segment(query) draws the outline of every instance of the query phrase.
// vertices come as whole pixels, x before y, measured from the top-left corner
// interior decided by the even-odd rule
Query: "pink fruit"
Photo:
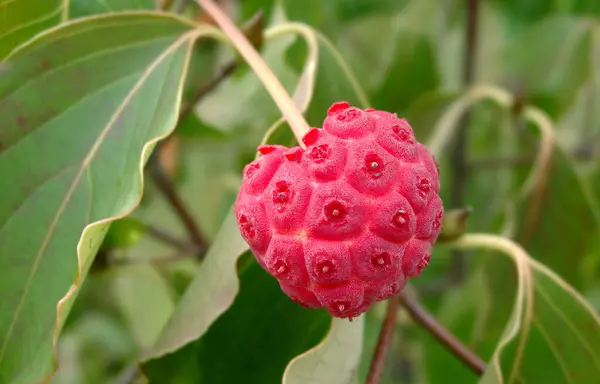
[[[439,169],[433,156],[425,146],[417,141],[412,128],[406,120],[388,112],[371,109],[364,110],[351,106],[346,102],[337,102],[330,107],[322,128],[314,128],[302,138],[306,148],[265,145],[259,147],[260,157],[245,167],[242,184],[235,205],[236,218],[241,233],[260,265],[278,281],[283,292],[296,302],[308,308],[325,307],[332,316],[351,319],[367,311],[372,304],[397,294],[404,288],[407,278],[417,278],[429,262],[432,248],[441,230],[444,209],[439,194]]]

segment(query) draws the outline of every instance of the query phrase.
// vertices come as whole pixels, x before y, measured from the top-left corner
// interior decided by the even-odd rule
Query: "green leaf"
[[[129,331],[135,340],[138,347],[143,351],[150,347],[154,344],[173,311],[175,307],[174,298],[174,293],[166,280],[157,269],[150,265],[132,265],[115,268],[110,272],[112,293],[117,307],[121,310]]]
[[[477,268],[459,288],[451,290],[444,295],[441,305],[436,314],[436,318],[455,335],[468,347],[486,361],[491,357],[494,347],[508,318],[495,309],[497,295],[493,295],[487,282],[484,268]],[[477,376],[426,331],[419,329],[425,355],[420,367],[420,375],[427,378],[427,382],[434,383],[444,382],[449,376],[458,382],[467,384],[477,382]],[[491,319],[500,326],[495,334],[490,328]],[[514,289],[506,289],[506,296],[514,297]],[[510,313],[512,301],[507,308]]]
[[[401,43],[397,45],[393,56],[393,60],[386,73],[380,86],[375,92],[372,98],[372,102],[375,108],[393,112],[404,112],[415,99],[424,94],[437,88],[440,83],[434,46],[427,36],[414,33],[407,29],[399,32]]]
[[[458,240],[454,247],[462,249],[491,249],[502,252],[511,258],[517,268],[517,288],[512,312],[493,354],[486,371],[480,382],[485,383],[513,382],[517,379],[523,382],[566,382],[570,383],[593,382],[600,373],[600,318],[580,294],[551,270],[525,253],[523,249],[514,243],[501,237],[482,234],[470,234]],[[487,319],[492,319],[500,312],[498,307],[487,304],[488,312]],[[494,303],[493,299],[502,292],[493,289],[488,291],[488,302]],[[510,280],[505,280],[504,284],[510,284]],[[482,309],[478,304],[476,311]]]
[[[517,38],[502,54],[504,66],[504,81],[519,84],[523,86],[532,103],[542,108],[553,117],[561,116],[571,105],[574,101],[580,88],[589,77],[591,72],[591,59],[590,54],[593,30],[590,22],[579,18],[567,16],[553,16],[531,26],[521,34]]]
[[[59,348],[59,353],[61,365],[59,369],[52,379],[52,384],[91,383],[106,383],[118,381],[119,371],[125,368],[125,364],[136,356],[135,344],[127,330],[118,318],[90,307],[80,319],[61,335],[61,342]]]
[[[247,297],[243,289],[237,294],[238,286],[234,266],[240,254],[247,250],[247,245],[240,236],[234,216],[230,213],[223,225],[206,259],[200,267],[198,274],[185,294],[155,347],[145,358],[146,366],[151,377],[160,377],[158,366],[164,364],[170,367],[174,361],[195,361],[198,348],[206,343],[205,339],[211,340],[211,330],[224,318],[228,319],[239,310],[236,305],[243,306],[250,305],[239,298]],[[312,68],[302,74],[294,96],[298,105],[308,109],[307,116],[309,122],[323,119],[327,109],[331,103],[338,101],[337,97],[331,96],[333,92],[347,98],[346,90],[356,93],[356,84],[348,84],[348,70],[328,41],[317,35],[311,29],[305,28],[300,31],[306,37],[309,44],[309,58],[304,68]],[[275,135],[267,135],[268,139],[280,143],[291,144],[291,133],[280,121],[275,127]],[[319,81],[337,85],[326,94],[316,94],[314,89],[325,90],[314,87]],[[312,314],[305,320],[305,324],[318,323],[317,313],[325,313],[321,311],[308,311]],[[285,303],[294,303],[283,294],[277,285],[272,294],[280,298]],[[296,355],[311,345],[291,343]],[[196,377],[201,374],[189,367],[181,369]],[[273,34],[266,33],[269,38],[266,46],[272,43]],[[343,356],[357,352],[344,350]],[[214,270],[221,271],[216,280]],[[300,32],[292,28],[288,28],[288,32]],[[183,349],[172,354],[167,355],[182,347]],[[295,355],[290,354],[285,363]],[[315,101],[315,97],[320,98],[321,101]],[[338,75],[341,67],[342,76]],[[228,350],[222,353],[233,353]],[[243,273],[240,278],[244,281]],[[232,307],[228,308],[235,299]]]
[[[600,257],[600,251],[596,249],[596,240],[600,235],[600,214],[596,211],[587,185],[574,167],[573,162],[560,146],[555,149],[547,180],[545,191],[541,196],[534,194],[525,199],[519,201],[515,209],[517,213],[515,233],[516,238],[528,251],[532,256],[554,270],[570,284],[579,289],[583,288],[585,271],[583,267],[593,258],[598,262]],[[571,221],[575,226],[564,220],[566,214]]]
[[[365,316],[364,314],[350,321],[346,319],[333,319],[331,329],[323,342],[314,348],[296,357],[288,364],[283,377],[283,384],[302,384],[307,382],[317,384],[342,384],[356,382],[363,343],[363,332]]]
[[[196,275],[161,334],[153,348],[145,355],[144,360],[155,359],[172,352],[199,338],[208,330],[210,325],[229,308],[238,292],[239,286],[235,266],[239,257],[248,250],[248,246],[239,233],[234,213],[230,210]]]
[[[250,138],[251,146],[256,146],[266,127],[278,118],[281,114],[271,97],[255,74],[251,70],[241,71],[237,70],[235,76],[230,76],[214,90],[203,98],[201,102],[195,107],[195,111],[201,121],[227,134],[235,132]],[[270,38],[268,28],[265,32],[265,39],[261,51],[261,56],[289,92],[295,83],[296,75],[285,62],[283,55],[293,41],[293,36],[275,39]],[[284,21],[280,13],[274,13],[270,23],[277,24]]]
[[[503,12],[507,26],[507,30],[517,33],[530,25],[554,14],[566,14],[588,16],[596,16],[600,14],[600,4],[595,0],[534,1],[527,2],[516,0],[493,0],[492,4]]]
[[[144,226],[137,220],[126,216],[125,218],[114,221],[111,225],[106,235],[102,246],[108,248],[123,248],[130,247],[138,243],[143,235],[145,230]]]
[[[365,95],[348,65],[332,43],[324,36],[315,31],[318,44],[318,54],[316,58],[316,63],[308,60],[303,68],[307,69],[311,66],[316,65],[316,77],[312,80],[314,89],[306,94],[308,95],[312,94],[311,98],[305,113],[305,117],[311,126],[321,126],[329,107],[335,102],[345,100],[352,104],[363,108],[368,106],[368,102]]]
[[[52,27],[58,24],[65,18],[66,12],[65,7],[67,3],[63,0],[9,0],[3,1],[0,5],[1,18],[0,29],[0,61],[4,58],[15,48],[45,29]],[[0,75],[4,72],[0,70]]]
[[[253,383],[280,383],[286,365],[293,357],[317,344],[323,337],[329,327],[331,316],[323,309],[316,310],[306,309],[290,300],[281,290],[276,280],[260,267],[251,254],[247,253],[237,262],[240,281],[240,290],[233,303],[210,327],[199,339],[170,354],[165,355],[161,359],[148,361],[144,366],[144,370],[151,382],[172,383],[232,383],[236,382]],[[212,301],[219,301],[225,305],[228,301],[228,297],[215,292]],[[203,315],[203,311],[196,313],[195,321],[199,321]],[[220,278],[213,268],[213,279]]]
[[[248,19],[255,15],[259,11],[263,13],[264,19],[268,24],[271,20],[271,16],[277,0],[245,0],[240,3],[241,11],[241,15],[244,20]]]
[[[332,38],[337,36],[343,34],[343,26],[352,21],[382,14],[394,14],[403,9],[409,1],[405,0],[381,0],[377,1],[363,0],[348,0],[330,1],[310,0],[302,2],[291,0],[283,0],[282,4],[287,16],[291,20],[305,23],[322,32],[327,36]]]
[[[97,14],[141,10],[152,10],[156,8],[156,0],[69,0],[69,18],[75,18],[89,16]]]
[[[2,117],[0,171],[11,183],[3,187],[3,197],[0,206],[0,242],[2,246],[0,261],[0,382],[35,382],[51,371],[50,358],[57,336],[111,220],[128,215],[139,202],[142,188],[141,168],[150,152],[151,143],[167,135],[175,126],[183,79],[193,42],[201,34],[217,33],[207,26],[196,30],[180,19],[165,15],[136,13],[81,20],[40,35],[14,53],[1,66],[8,75],[0,78],[0,113]]]

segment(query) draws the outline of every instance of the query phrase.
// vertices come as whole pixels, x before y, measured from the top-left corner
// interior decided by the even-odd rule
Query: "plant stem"
[[[411,316],[415,322],[419,323],[423,327],[451,352],[473,371],[479,375],[483,374],[486,368],[485,362],[468,348],[433,317],[419,302],[416,297],[408,293],[404,290],[399,295],[401,303]]]
[[[381,378],[386,360],[392,341],[396,324],[396,320],[400,298],[399,294],[389,299],[386,317],[382,326],[379,337],[376,349],[372,358],[368,375],[366,380],[366,384],[380,384]]]
[[[216,22],[230,39],[235,47],[253,70],[259,78],[275,102],[290,126],[300,146],[305,147],[301,139],[310,129],[308,124],[281,83],[246,37],[227,15],[211,0],[196,0]]]
[[[155,150],[148,162],[148,170],[150,175],[159,189],[175,211],[188,232],[190,238],[198,249],[203,251],[207,248],[207,243],[200,231],[198,226],[189,210],[178,193],[171,179],[166,173],[158,160],[157,151]]]
[[[453,149],[451,155],[451,164],[453,179],[450,201],[453,207],[459,207],[463,205],[464,193],[468,178],[467,150],[468,138],[468,126],[470,125],[471,115],[468,111],[463,117],[458,128]],[[462,76],[463,84],[465,88],[471,85],[473,80],[476,50],[479,0],[465,0],[466,4],[467,22],[465,37],[465,47],[463,59],[463,72]],[[465,275],[466,261],[463,253],[456,251],[453,254],[453,262],[451,272],[452,280],[461,281]]]

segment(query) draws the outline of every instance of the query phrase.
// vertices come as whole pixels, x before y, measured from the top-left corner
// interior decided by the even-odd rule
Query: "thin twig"
[[[183,240],[176,236],[161,228],[152,225],[146,224],[144,227],[146,234],[156,239],[161,241],[166,244],[170,245],[180,251],[187,252],[197,253],[203,251],[198,249],[195,245]]]
[[[189,0],[179,0],[176,2],[175,9],[175,13],[180,14],[182,14],[189,2]]]
[[[423,327],[439,341],[443,345],[473,371],[479,375],[483,374],[486,368],[485,362],[464,345],[464,344],[442,325],[421,305],[414,295],[408,293],[405,289],[399,294],[401,303],[413,319]]]
[[[158,160],[157,151],[155,150],[148,162],[148,171],[155,184],[163,194],[172,207],[175,211],[188,232],[190,238],[198,249],[205,250],[207,245],[206,241],[202,235],[196,222],[177,191],[170,177],[166,173]]]
[[[468,128],[470,124],[471,116],[470,112],[466,112],[463,117],[458,128],[456,135],[453,149],[451,153],[451,164],[453,179],[450,200],[453,207],[458,207],[462,206],[469,172],[467,160]],[[463,59],[463,70],[462,79],[464,88],[469,86],[473,83],[477,40],[477,32],[479,0],[466,0],[467,23],[465,37],[465,47]],[[451,272],[452,280],[460,281],[464,278],[466,271],[466,261],[463,252],[453,251],[453,260]]]
[[[366,380],[366,384],[380,384],[381,378],[386,360],[392,341],[396,324],[396,320],[400,298],[397,295],[389,299],[386,317],[382,326],[379,337],[376,349],[372,358],[368,375]]]
[[[211,92],[236,71],[240,65],[239,59],[232,59],[220,69],[216,75],[208,82],[202,85],[185,105],[180,109],[179,120],[180,121],[189,115],[197,104],[207,95]],[[258,46],[262,45],[263,33],[263,12],[259,11],[247,21],[244,24],[241,28],[245,35],[246,33],[252,41],[252,43]]]
[[[209,81],[201,86],[190,99],[181,109],[179,116],[179,120],[181,121],[191,113],[196,105],[208,94],[212,91],[226,79],[235,72],[239,65],[237,60],[232,60],[221,68],[217,74]]]

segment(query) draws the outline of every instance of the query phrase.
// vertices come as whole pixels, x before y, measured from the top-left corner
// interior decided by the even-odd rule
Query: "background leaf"
[[[510,86],[525,89],[528,96],[532,103],[542,108],[553,117],[559,117],[572,105],[579,89],[590,76],[591,66],[590,52],[592,37],[591,24],[583,19],[566,16],[555,16],[543,20],[531,26],[518,36],[514,44],[507,48],[503,54],[504,70],[503,81]]]
[[[66,4],[65,0],[17,0],[13,1],[6,1],[0,4],[0,61],[4,58],[15,48],[40,32],[55,25],[59,24],[64,17]],[[4,73],[0,70],[0,74]]]
[[[71,0],[68,2],[69,6],[69,18],[76,18],[105,13],[140,10],[152,10],[156,8],[156,0]]]
[[[188,34],[189,26],[169,16],[123,14],[71,24],[39,37],[2,64],[10,72],[0,80],[0,112],[4,117],[4,127],[0,134],[1,150],[0,173],[17,182],[5,186],[0,207],[0,241],[2,245],[0,298],[3,304],[0,311],[0,381],[15,382],[35,381],[50,370],[49,360],[53,338],[61,327],[77,289],[83,280],[107,228],[106,220],[126,214],[133,209],[140,197],[142,182],[139,172],[147,152],[147,143],[165,135],[173,128],[189,52],[196,33]],[[86,129],[73,125],[72,121],[84,121]],[[87,225],[100,222],[83,232]]]
[[[158,360],[152,360],[144,365],[144,369],[151,382],[176,383],[218,382],[279,383],[286,365],[293,357],[315,345],[324,335],[330,323],[331,316],[323,309],[316,310],[306,309],[292,301],[281,290],[276,280],[260,267],[251,254],[247,253],[238,260],[238,272],[240,279],[240,289],[232,305],[210,327],[200,338],[174,353],[169,354]]]
[[[512,374],[523,380],[533,382],[555,380],[560,377],[566,382],[585,382],[598,377],[600,370],[600,318],[581,296],[548,268],[530,259],[529,264],[522,267],[530,269],[532,289],[529,293],[525,287],[525,302],[519,303],[519,297],[508,328],[514,326],[519,334],[511,335],[507,332],[502,338],[508,342],[505,349],[499,346],[495,353],[500,356],[502,373],[506,379]],[[496,370],[490,366],[482,378],[481,383],[495,383],[499,381]],[[525,338],[522,358],[517,351],[517,339]],[[530,315],[526,309],[528,305],[532,306]],[[523,279],[519,284],[528,284]]]
[[[600,252],[596,247],[596,240],[600,234],[600,216],[590,200],[589,187],[573,167],[573,164],[561,148],[557,148],[554,153],[553,160],[549,173],[546,191],[534,206],[533,201],[538,196],[532,196],[519,202],[516,208],[517,220],[515,232],[516,238],[528,251],[532,256],[560,274],[562,278],[578,289],[583,288],[584,265],[597,264],[600,260]],[[577,228],[561,219],[566,212],[577,224]],[[534,219],[529,221],[530,214]],[[596,263],[592,262],[591,258],[595,259]]]
[[[282,382],[286,384],[303,383],[321,383],[334,384],[351,383],[356,381],[363,342],[363,331],[365,314],[351,320],[343,319],[333,319],[331,328],[325,340],[319,345],[293,359],[286,368]]]
[[[176,310],[165,327],[153,349],[145,356],[144,360],[157,359],[180,348],[197,339],[208,330],[210,325],[229,308],[238,292],[239,286],[235,266],[239,257],[249,248],[239,233],[233,210],[230,210],[216,238],[199,269],[194,279],[179,302]]]
[[[393,60],[385,73],[385,79],[372,97],[372,103],[378,109],[400,113],[405,111],[411,103],[425,93],[436,89],[440,84],[434,47],[427,37],[413,33],[409,30],[402,30],[398,33],[403,43],[397,45],[396,50],[393,55]]]

